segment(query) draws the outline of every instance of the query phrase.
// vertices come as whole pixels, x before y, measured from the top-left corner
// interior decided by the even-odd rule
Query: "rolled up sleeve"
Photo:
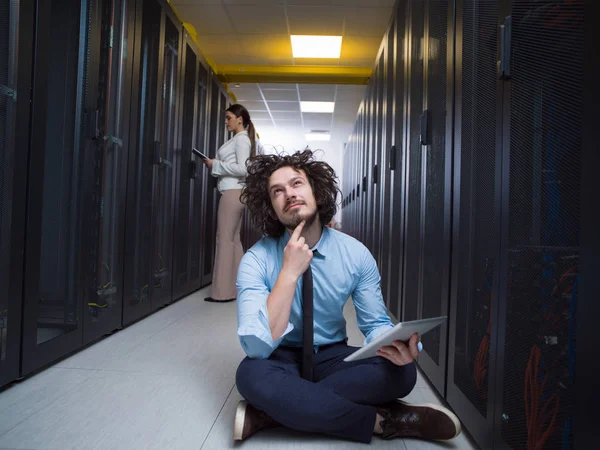
[[[359,273],[360,273],[357,285],[352,294],[352,297],[356,312],[358,326],[365,337],[364,345],[366,345],[382,334],[394,327],[389,316],[382,296],[380,284],[380,277],[376,263],[373,257],[366,247],[364,247],[364,253]]]
[[[280,338],[274,341],[270,330],[267,303],[270,292],[267,282],[266,271],[266,254],[259,249],[252,248],[244,255],[239,266],[237,278],[238,328],[237,332],[242,348],[250,358],[265,359],[277,348],[285,336],[294,329],[290,322]]]

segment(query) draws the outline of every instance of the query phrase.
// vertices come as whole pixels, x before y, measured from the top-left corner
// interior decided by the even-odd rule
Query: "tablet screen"
[[[421,336],[425,333],[442,324],[448,319],[446,315],[441,317],[431,318],[405,322],[400,322],[393,328],[374,339],[373,341],[359,349],[344,359],[347,362],[358,360],[375,356],[378,349],[383,346],[390,345],[394,340],[407,341],[413,333],[417,333]]]
[[[203,159],[209,159],[209,157],[201,152],[197,149],[196,148],[192,148],[193,153],[197,156]]]

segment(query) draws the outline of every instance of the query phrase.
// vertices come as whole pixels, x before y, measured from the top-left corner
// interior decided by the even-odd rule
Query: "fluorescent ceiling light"
[[[292,35],[291,39],[293,58],[340,58],[341,52],[342,36],[310,36]]]
[[[309,133],[305,134],[305,139],[308,141],[329,141],[330,139],[330,133],[322,132],[311,132],[313,133]]]
[[[334,111],[335,103],[333,102],[304,101],[301,101],[301,111],[308,113],[333,113]]]

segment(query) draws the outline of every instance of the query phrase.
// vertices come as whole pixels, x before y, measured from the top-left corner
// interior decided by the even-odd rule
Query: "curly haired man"
[[[408,342],[395,341],[394,345],[382,347],[375,357],[346,363],[343,359],[357,349],[347,345],[346,323],[343,314],[344,305],[350,296],[356,309],[358,326],[368,342],[393,327],[382,298],[379,273],[374,259],[366,247],[354,238],[326,226],[335,214],[338,190],[335,172],[328,164],[316,160],[310,149],[289,156],[261,155],[249,159],[246,183],[241,198],[249,209],[254,224],[266,235],[243,256],[238,273],[238,337],[247,356],[240,364],[236,376],[237,389],[244,398],[237,407],[234,428],[234,439],[243,440],[261,429],[279,426],[366,443],[376,434],[385,439],[404,437],[443,440],[455,438],[461,431],[460,422],[451,411],[436,405],[412,405],[396,399],[409,395],[416,382],[415,359],[418,355],[418,335],[413,335]]]

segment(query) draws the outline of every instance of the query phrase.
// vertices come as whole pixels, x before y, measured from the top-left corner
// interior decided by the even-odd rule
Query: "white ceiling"
[[[307,65],[322,64],[340,66],[354,66],[371,67],[390,19],[395,0],[172,0],[171,2],[184,22],[189,22],[195,27],[203,53],[218,65],[232,64],[255,65]],[[341,59],[296,59],[292,58],[290,34],[311,35],[343,35]]]
[[[364,96],[366,87],[361,85],[337,85],[273,84],[264,83],[260,84],[250,84],[230,85],[230,89],[239,102],[247,108],[265,146],[281,146],[284,151],[304,149],[306,145],[324,147],[333,147],[340,149],[350,134],[355,121],[358,108]],[[300,101],[326,101],[335,102],[334,113],[301,113]],[[331,133],[330,143],[318,141],[307,143],[304,134],[312,131],[323,131]],[[273,140],[276,136],[286,142],[279,143]]]
[[[372,67],[392,14],[395,0],[171,0],[172,4],[183,21],[189,23],[195,28],[201,50],[205,56],[214,62],[218,71],[219,65],[262,65],[271,66],[310,65]],[[343,147],[353,129],[359,105],[364,96],[366,85],[288,84],[253,83],[238,85],[229,84],[229,88],[240,103],[247,107],[267,152],[291,152],[309,147],[323,150],[319,157],[331,165],[341,179],[343,164]],[[293,59],[290,38],[291,34],[310,35],[342,35],[341,59]],[[331,114],[300,113],[300,101],[335,101],[335,111]],[[304,134],[314,130],[331,132],[330,142],[315,141],[307,143]]]

